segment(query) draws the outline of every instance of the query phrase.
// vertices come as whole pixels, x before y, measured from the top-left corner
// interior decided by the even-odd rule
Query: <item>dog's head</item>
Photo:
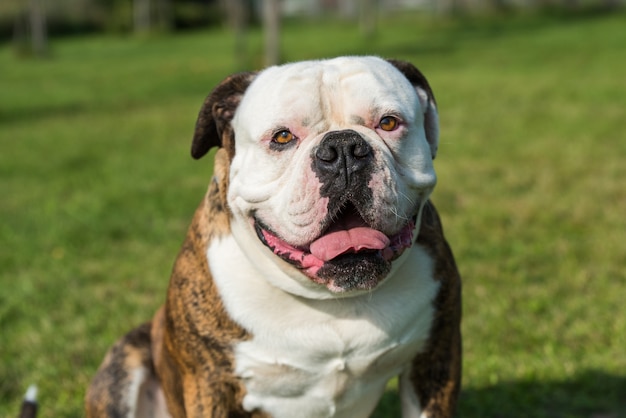
[[[208,97],[200,113],[192,147],[192,155],[199,159],[213,146],[222,146],[230,161],[228,179],[221,179],[227,206],[231,213],[231,228],[236,240],[267,279],[284,290],[307,296],[322,297],[353,294],[374,289],[392,273],[416,238],[422,209],[436,182],[433,163],[438,143],[438,119],[434,96],[424,76],[412,64],[373,57],[343,57],[330,60],[302,62],[269,68],[257,74],[245,73],[228,78]]]

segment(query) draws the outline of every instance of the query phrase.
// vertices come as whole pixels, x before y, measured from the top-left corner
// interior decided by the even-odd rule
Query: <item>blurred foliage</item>
[[[436,0],[416,0],[410,1],[388,0],[377,0],[378,6],[376,14],[380,18],[391,11],[401,8],[418,9],[427,14],[449,14],[457,18],[470,18],[487,15],[507,15],[531,12],[551,15],[564,13],[573,14],[591,14],[624,8],[626,0]],[[133,31],[133,5],[140,0],[42,0],[46,6],[47,24],[48,33],[52,36],[60,36],[98,32],[126,33]],[[231,0],[143,0],[151,3],[152,31],[177,30],[215,26],[226,22],[225,7]],[[286,13],[313,16],[324,19],[333,16],[350,17],[358,20],[359,7],[350,0],[325,1],[319,0],[282,0]],[[0,43],[9,41],[15,37],[16,30],[29,26],[28,15],[29,0],[1,0],[0,5]],[[258,23],[258,14],[261,0],[238,0],[243,2],[248,10],[248,23]]]
[[[132,30],[133,22],[132,10],[133,6],[132,0],[56,0],[52,1],[48,0],[46,10],[48,31],[53,36],[68,35],[98,32],[128,32]],[[168,29],[169,24],[161,24],[163,20],[171,21],[171,29],[176,30],[217,25],[222,21],[223,14],[217,0],[168,0],[171,16],[160,16],[156,4],[153,10],[156,30]],[[28,2],[24,0],[1,0],[0,5],[0,43],[12,40],[17,25],[28,25]]]

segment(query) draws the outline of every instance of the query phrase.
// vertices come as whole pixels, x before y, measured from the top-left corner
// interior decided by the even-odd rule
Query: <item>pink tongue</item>
[[[381,232],[364,226],[350,228],[332,231],[314,241],[310,246],[310,252],[316,257],[324,261],[327,261],[347,252],[356,252],[364,249],[377,250],[381,250],[387,247],[390,243],[389,238]]]

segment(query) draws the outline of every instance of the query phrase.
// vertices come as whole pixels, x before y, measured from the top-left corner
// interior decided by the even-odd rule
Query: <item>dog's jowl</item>
[[[111,348],[87,392],[88,417],[368,417],[375,408],[390,379],[399,376],[399,407],[403,417],[451,417],[454,412],[461,376],[460,279],[436,211],[429,198],[437,180],[433,164],[438,144],[438,113],[433,93],[422,73],[409,63],[372,57],[343,57],[330,60],[301,62],[266,69],[258,73],[240,73],[227,78],[210,93],[200,110],[192,143],[192,157],[200,158],[216,146],[213,177],[194,217],[175,264],[164,305],[149,322],[128,333]]]

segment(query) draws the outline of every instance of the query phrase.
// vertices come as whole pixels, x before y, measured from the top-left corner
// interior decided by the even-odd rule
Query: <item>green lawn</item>
[[[364,52],[411,60],[427,74],[439,102],[442,137],[436,165],[440,180],[434,195],[464,280],[464,384],[459,417],[626,417],[626,15],[443,22],[407,15],[382,21],[377,39],[365,42],[347,22],[289,23],[284,28],[285,61]],[[7,45],[0,48],[0,416],[16,416],[22,394],[31,382],[40,386],[41,417],[81,417],[84,390],[109,345],[129,328],[149,318],[163,300],[170,269],[197,203],[203,194],[211,172],[210,160],[192,161],[188,153],[196,114],[204,97],[219,80],[236,69],[229,35],[215,31],[147,39],[95,37],[54,41],[52,59],[45,61],[17,61]],[[398,417],[397,397],[390,390],[375,416]],[[253,30],[249,44],[251,68],[258,68],[260,35]]]

